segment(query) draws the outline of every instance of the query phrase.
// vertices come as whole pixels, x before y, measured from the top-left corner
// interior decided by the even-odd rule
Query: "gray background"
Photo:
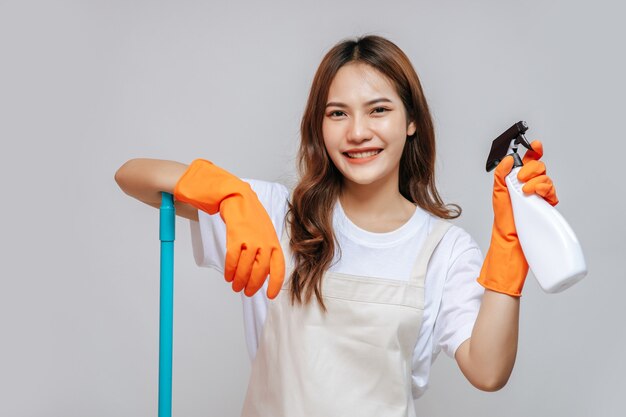
[[[624,8],[616,1],[395,1],[236,2],[218,1],[5,1],[0,1],[0,177],[2,181],[0,327],[0,416],[156,416],[157,397],[159,240],[157,210],[124,195],[113,180],[114,171],[131,157],[147,157],[190,162],[197,157],[208,158],[239,176],[293,184],[300,119],[315,69],[328,48],[345,37],[373,33],[389,37],[409,55],[419,75],[434,116],[438,141],[438,185],[446,201],[462,204],[464,215],[457,221],[487,250],[492,220],[490,197],[492,178],[483,168],[491,140],[517,120],[529,121],[528,139],[543,139],[546,163],[561,201],[558,207],[582,241],[590,271],[587,278],[562,294],[548,296],[529,276],[522,300],[518,361],[508,385],[496,394],[477,391],[466,381],[451,359],[442,354],[434,366],[430,390],[417,402],[421,416],[622,416],[625,371],[623,310],[626,202],[622,183],[625,109]],[[194,265],[188,220],[177,220],[174,356],[174,416],[237,416],[250,369],[244,341],[240,295],[232,292],[219,273]]]

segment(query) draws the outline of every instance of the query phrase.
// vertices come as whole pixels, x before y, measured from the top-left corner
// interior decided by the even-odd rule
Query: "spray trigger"
[[[491,149],[486,164],[486,171],[488,172],[494,169],[506,155],[511,154],[515,160],[514,167],[522,166],[522,160],[517,152],[519,144],[531,151],[532,147],[523,134],[528,130],[528,125],[524,120],[516,123],[495,139],[492,143]]]

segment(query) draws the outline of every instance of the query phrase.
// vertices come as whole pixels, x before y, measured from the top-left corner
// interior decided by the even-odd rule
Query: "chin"
[[[352,177],[344,175],[344,182],[348,182],[359,185],[370,185],[383,180],[385,178],[381,177]]]

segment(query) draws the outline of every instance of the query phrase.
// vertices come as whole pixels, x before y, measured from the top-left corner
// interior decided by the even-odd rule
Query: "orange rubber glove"
[[[520,296],[529,268],[517,236],[511,203],[505,179],[512,169],[514,161],[512,156],[507,156],[496,167],[494,176],[493,199],[494,221],[490,246],[483,263],[478,281],[483,287],[498,292],[518,297]],[[547,176],[544,163],[539,160],[543,154],[543,150],[541,142],[537,140],[531,143],[532,150],[528,150],[522,160],[524,165],[517,174],[519,180],[525,183],[522,189],[525,193],[535,193],[541,196],[550,204],[554,206],[559,202],[551,179]]]
[[[216,214],[218,210],[226,226],[226,254],[224,276],[227,282],[233,282],[232,287],[234,291],[239,292],[245,288],[244,294],[250,297],[261,288],[268,274],[270,275],[267,296],[271,299],[275,298],[281,289],[285,273],[285,264],[284,255],[274,227],[268,214],[249,184],[223,169],[204,159],[195,159],[178,181],[173,192],[175,199],[189,204],[210,214]]]

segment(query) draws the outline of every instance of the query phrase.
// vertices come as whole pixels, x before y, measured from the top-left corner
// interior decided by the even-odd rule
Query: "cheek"
[[[338,126],[328,123],[322,123],[322,132],[324,143],[327,149],[338,146],[340,135],[340,133],[338,130]]]
[[[407,131],[406,124],[404,119],[400,117],[392,119],[390,118],[385,121],[386,124],[385,129],[388,134],[389,134],[390,138],[394,140],[398,140],[403,142],[406,140],[406,136]]]
[[[392,137],[396,136],[397,127],[395,121],[391,118],[387,118],[385,119],[381,119],[377,121],[376,126],[376,130],[386,137]]]
[[[322,131],[325,136],[326,136],[326,134],[332,131],[332,127],[333,127],[332,123],[326,121],[326,118],[322,123]]]

